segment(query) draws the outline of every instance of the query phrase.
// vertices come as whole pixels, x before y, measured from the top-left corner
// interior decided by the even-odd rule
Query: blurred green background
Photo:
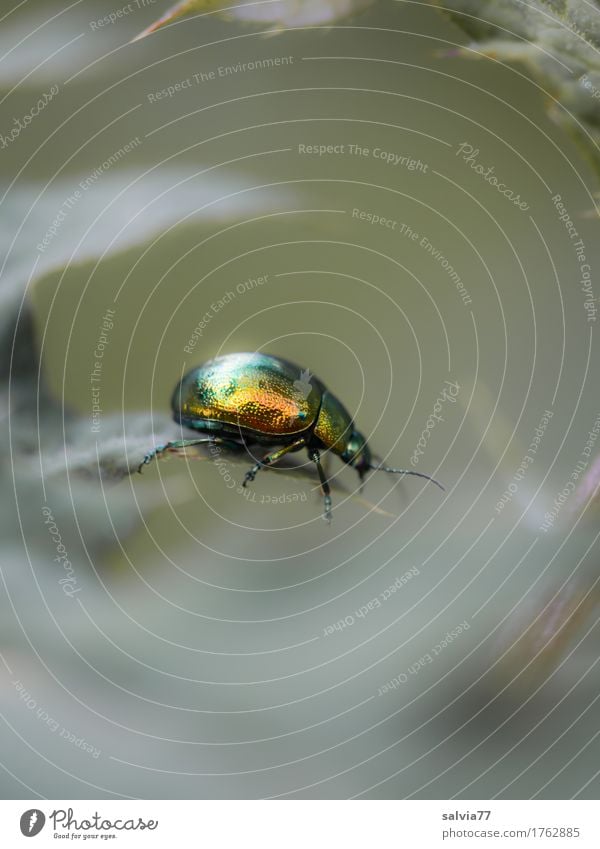
[[[587,218],[596,179],[570,140],[547,118],[541,93],[521,72],[495,61],[467,61],[446,55],[465,38],[429,5],[383,2],[334,28],[290,31],[267,37],[258,28],[209,16],[182,22],[138,43],[127,42],[165,10],[158,2],[100,28],[90,26],[118,7],[114,2],[29,2],[1,21],[2,134],[55,84],[59,93],[1,154],[5,292],[30,293],[43,374],[59,407],[82,417],[77,451],[90,454],[87,479],[60,470],[73,448],[62,440],[61,413],[46,416],[33,379],[27,420],[7,416],[0,633],[3,729],[1,791],[5,797],[328,798],[564,797],[597,795],[597,627],[586,621],[540,679],[523,663],[501,673],[498,658],[569,578],[585,590],[597,577],[596,528],[567,502],[550,532],[539,527],[575,466],[599,412],[593,376],[599,355],[580,286],[579,262],[551,198],[560,194],[576,225],[593,273],[600,260],[596,221]],[[320,377],[350,409],[375,450],[394,466],[407,466],[447,380],[461,385],[456,402],[445,401],[417,468],[445,482],[445,494],[417,479],[373,475],[361,497],[353,473],[333,458],[335,521],[325,525],[314,478],[275,470],[259,474],[249,499],[229,487],[214,463],[173,458],[114,484],[96,476],[96,445],[112,437],[113,423],[137,411],[162,423],[180,373],[216,354],[259,349],[294,360]],[[92,431],[90,377],[106,309],[116,311],[102,360],[100,430]],[[50,506],[74,569],[79,593],[68,598],[40,507]],[[494,508],[519,467],[546,409],[554,414],[532,464],[508,507]],[[530,207],[521,211],[456,154],[464,142]],[[57,429],[52,447],[14,459],[20,428],[39,425],[41,435]],[[279,56],[294,61],[197,83],[192,75]],[[412,568],[419,573],[364,616],[356,615]],[[372,155],[375,149],[420,160],[426,168],[412,171]],[[299,152],[299,145],[344,145],[344,153],[319,156]],[[397,222],[393,230],[352,216],[356,209]],[[211,316],[191,354],[183,349],[208,310]],[[101,753],[95,756],[44,719],[45,715]],[[36,248],[62,209],[65,213],[45,251]],[[469,627],[435,654],[447,633],[466,621]],[[298,502],[266,505],[262,498],[298,494]],[[267,282],[240,293],[237,284],[268,274]],[[402,674],[407,682],[379,696],[381,686]],[[251,460],[226,467],[237,483]],[[156,93],[186,80],[190,85],[158,100]],[[457,272],[468,294],[463,298],[443,261]],[[109,168],[102,165],[134,139],[139,140]],[[37,705],[28,709],[15,682],[20,682]],[[328,626],[353,619],[327,636]]]

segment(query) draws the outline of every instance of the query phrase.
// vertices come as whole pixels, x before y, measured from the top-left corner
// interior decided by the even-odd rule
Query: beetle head
[[[360,477],[362,483],[365,476],[369,471],[383,471],[394,474],[409,475],[420,477],[430,481],[444,491],[444,487],[437,480],[426,474],[412,470],[400,469],[393,468],[383,465],[378,462],[375,465],[372,461],[373,458],[365,438],[359,431],[353,431],[342,456],[343,460],[357,471]]]
[[[365,438],[359,431],[354,430],[349,439],[344,452],[342,455],[342,460],[352,467],[355,468],[361,478],[371,469],[371,453]]]

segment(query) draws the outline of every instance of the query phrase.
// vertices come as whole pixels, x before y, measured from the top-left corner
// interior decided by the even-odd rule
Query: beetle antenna
[[[411,470],[393,468],[382,465],[377,465],[369,464],[369,469],[373,471],[384,471],[388,473],[417,476],[425,479],[433,483],[443,491],[445,491],[445,487],[439,482],[429,475]]]

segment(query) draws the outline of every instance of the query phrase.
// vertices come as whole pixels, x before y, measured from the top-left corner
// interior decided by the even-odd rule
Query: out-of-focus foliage
[[[136,40],[144,37],[167,25],[190,15],[199,15],[217,12],[225,18],[268,26],[274,32],[285,28],[324,25],[331,24],[349,16],[373,4],[376,0],[269,0],[263,3],[252,0],[243,0],[237,3],[226,0],[184,0],[171,8],[159,19],[139,35]]]
[[[475,40],[460,52],[467,57],[485,56],[504,62],[523,63],[546,94],[548,107],[553,118],[562,124],[578,141],[600,172],[600,4],[595,0],[530,0],[526,3],[515,0],[433,0],[448,13],[454,22]]]
[[[594,0],[504,0],[434,0],[473,41],[458,52],[466,58],[484,58],[523,65],[543,90],[550,115],[573,136],[600,175],[600,4]],[[516,624],[515,643],[508,643],[498,671],[512,678],[528,668],[527,683],[542,679],[559,662],[598,608],[600,593],[597,588],[584,589],[575,582],[559,590],[553,598],[543,600],[531,609],[531,624],[522,632],[522,619]],[[578,488],[571,511],[581,511],[589,501],[594,502],[583,517],[583,527],[598,522],[598,459]]]
[[[183,272],[178,264],[165,283],[174,301],[223,258],[207,239],[254,216],[269,221],[263,241],[306,238],[310,263],[330,265],[310,240],[348,238],[342,224],[299,224],[279,213],[301,208],[376,204],[372,195],[328,193],[327,181],[245,194],[251,185],[290,175],[283,168],[251,159],[193,177],[221,159],[204,146],[175,161],[174,155],[222,129],[217,111],[202,111],[196,124],[181,115],[212,104],[212,89],[190,88],[195,99],[149,104],[148,95],[200,68],[205,59],[159,51],[170,38],[187,48],[191,25],[131,48],[126,43],[151,17],[93,29],[90,24],[117,4],[83,4],[34,35],[48,7],[27,2],[5,25],[4,48],[10,51],[20,26],[28,54],[15,50],[4,65],[4,93],[19,80],[24,113],[36,87],[64,79],[64,112],[33,125],[22,144],[43,143],[62,117],[89,104],[62,141],[46,148],[3,202],[2,255],[7,257],[0,290],[2,392],[2,576],[7,592],[0,594],[1,660],[47,712],[103,750],[98,761],[65,744],[22,707],[13,685],[2,689],[3,714],[22,737],[8,733],[2,757],[16,775],[3,777],[7,794],[79,796],[238,796],[284,794],[459,795],[529,793],[556,772],[558,796],[570,791],[569,777],[537,757],[542,747],[559,752],[561,767],[575,749],[564,727],[575,716],[576,746],[597,731],[593,711],[580,710],[595,693],[593,636],[584,643],[594,611],[593,564],[578,569],[577,544],[553,557],[564,533],[559,529],[527,557],[536,513],[555,495],[550,481],[535,504],[532,492],[542,476],[542,459],[515,499],[514,528],[503,518],[487,528],[494,493],[507,485],[527,445],[529,423],[515,435],[510,386],[497,411],[496,361],[502,358],[482,274],[470,272],[483,358],[472,404],[466,388],[456,443],[450,420],[428,458],[448,453],[442,480],[453,488],[443,511],[428,489],[395,526],[388,513],[353,495],[325,535],[316,491],[304,514],[262,509],[224,490],[213,464],[172,458],[127,479],[149,446],[181,435],[168,415],[168,396],[188,333],[163,353],[158,340],[170,314],[168,297],[148,307],[134,373],[123,398],[112,392],[98,436],[90,432],[88,385],[65,380],[60,345],[72,319],[80,337],[66,358],[89,367],[99,315],[124,280],[130,301],[120,309],[113,351],[127,335],[162,271],[192,245],[201,248]],[[381,89],[406,86],[411,98],[403,108],[371,94],[307,99],[306,115],[339,115],[407,123],[459,141],[462,124],[447,111],[436,117],[429,77],[423,83],[424,113],[410,112],[419,78],[371,63],[353,75],[348,67],[331,79]],[[278,17],[291,3],[240,5],[230,26],[216,15],[189,21],[207,40],[254,31],[239,20],[262,8],[273,17],[255,19],[257,32],[280,25],[313,26],[315,13],[344,14],[370,4],[298,3],[304,18]],[[86,192],[46,252],[35,246],[76,186],[133,134],[151,131],[133,159],[118,165]],[[386,452],[404,424],[413,363],[393,348],[399,366],[392,402],[375,445]],[[381,609],[341,634],[323,637],[323,629],[361,608],[416,563],[421,573]],[[521,297],[517,275],[506,274],[501,253],[492,263],[511,307],[511,375],[528,364],[523,332],[512,326]],[[384,269],[371,252],[368,273],[418,320],[421,311],[400,268]],[[40,508],[51,508],[82,594],[69,598],[58,583],[64,573]],[[314,40],[326,53],[362,56],[363,31],[319,32]],[[327,368],[344,400],[353,383],[341,359],[321,357],[313,334],[304,346],[308,364]],[[407,12],[423,12],[452,39],[450,28],[433,10],[382,2],[381,30],[397,33]],[[185,305],[191,332],[219,287],[239,279],[228,268],[226,277]],[[292,93],[269,113],[268,98],[260,98],[260,121],[304,115]],[[418,662],[467,615],[472,625],[428,667]],[[331,84],[319,65],[297,62],[290,86]],[[454,323],[463,320],[425,261],[422,273]],[[461,383],[471,376],[467,333],[451,349]],[[131,123],[107,142],[101,115],[131,113]],[[410,667],[419,670],[407,687],[379,696],[380,685]],[[251,140],[226,150],[229,158],[279,146],[271,129],[261,148]],[[361,339],[356,339],[370,388],[382,377]],[[533,293],[551,330],[556,324],[542,294],[537,253]],[[415,67],[431,59],[431,44],[406,39]],[[315,33],[296,31],[276,39],[297,38],[293,50],[306,54]],[[437,389],[428,373],[416,437]],[[393,347],[401,333],[382,309],[376,316]],[[581,773],[594,774],[597,760],[591,746],[576,763]],[[413,140],[388,127],[390,149],[413,148]],[[241,228],[226,234],[235,249],[256,244]],[[72,306],[85,287],[92,307],[75,321]],[[415,489],[388,497],[384,505],[400,513]],[[437,219],[423,215],[421,225],[436,241],[445,232]],[[578,688],[564,717],[553,705],[571,685]],[[131,73],[154,50],[162,60],[141,77]],[[322,123],[292,132],[309,141],[325,133]],[[124,368],[115,357],[105,388],[121,382]],[[446,249],[457,267],[472,268],[454,243]],[[280,470],[256,481],[259,494],[279,480]],[[238,298],[230,323],[256,308]],[[168,378],[151,382],[155,350]],[[49,56],[30,77],[31,56],[44,48]],[[368,497],[380,498],[385,477],[369,482]],[[418,216],[395,197],[393,216]],[[62,172],[65,156],[81,143],[81,155]],[[409,433],[393,451],[399,462],[412,437]],[[579,360],[568,359],[564,370],[575,381]],[[270,308],[277,295],[266,290],[260,308]],[[277,313],[267,334],[285,332]],[[446,110],[451,88],[435,91]],[[514,697],[505,704],[498,697],[505,684]],[[546,683],[537,701],[528,698],[538,683]],[[349,272],[363,274],[353,252]],[[490,469],[498,463],[500,472],[488,488]],[[451,212],[469,230],[462,208]],[[258,92],[280,83],[265,77]],[[292,532],[278,525],[307,521]],[[276,43],[256,35],[262,50]],[[512,785],[526,771],[527,788]],[[426,357],[437,363],[433,339]],[[312,473],[290,472],[286,482]],[[426,198],[426,181],[413,191]],[[312,335],[318,314],[305,323]],[[363,292],[359,307],[371,313]],[[343,251],[334,264],[345,269]]]

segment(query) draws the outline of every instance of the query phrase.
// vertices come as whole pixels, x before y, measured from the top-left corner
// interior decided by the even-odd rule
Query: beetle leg
[[[330,524],[332,517],[332,503],[330,486],[325,474],[321,463],[320,454],[317,449],[309,449],[309,454],[310,458],[316,465],[319,476],[322,491],[324,499],[324,514],[323,518]]]
[[[290,451],[294,451],[305,446],[305,438],[303,437],[294,442],[283,447],[274,452],[268,454],[259,461],[246,473],[242,486],[246,487],[248,483],[254,481],[257,472],[262,468],[273,464]]]
[[[137,471],[142,474],[143,467],[165,452],[171,449],[178,449],[190,447],[202,444],[222,444],[231,447],[235,446],[239,448],[240,446],[232,441],[225,440],[218,437],[205,437],[197,439],[188,439],[169,442],[163,445],[157,446],[151,451],[147,453],[142,461],[139,465]]]

